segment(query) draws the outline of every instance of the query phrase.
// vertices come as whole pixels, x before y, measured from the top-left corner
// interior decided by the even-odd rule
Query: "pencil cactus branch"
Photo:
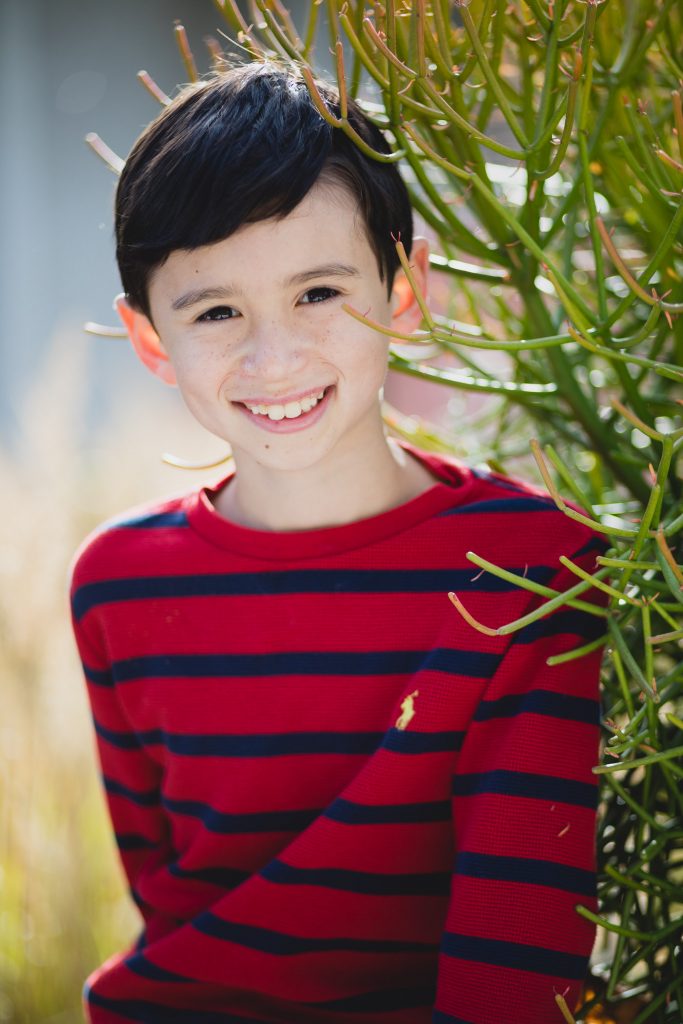
[[[565,999],[561,993],[555,993],[555,1001],[562,1014],[566,1024],[576,1024],[576,1020],[571,1013]]]
[[[138,79],[147,90],[153,98],[157,100],[162,106],[166,106],[171,103],[171,98],[159,87],[146,70],[140,70],[137,75]]]
[[[675,127],[677,137],[678,149],[681,161],[683,162],[683,93],[679,90],[674,90],[671,94],[672,104],[674,113]]]
[[[125,163],[101,138],[97,133],[91,132],[85,136],[85,141],[100,159],[118,176],[121,172]]]
[[[213,69],[220,68],[223,64],[225,60],[225,54],[218,40],[212,36],[206,36],[204,39],[204,43],[209,53]]]
[[[323,118],[334,127],[340,129],[346,133],[367,156],[379,162],[394,163],[401,159],[405,154],[401,149],[390,154],[386,154],[372,149],[358,134],[353,127],[345,117],[336,118],[328,109],[316,85],[310,69],[303,67],[302,73],[314,103]]]
[[[128,336],[126,329],[119,326],[111,326],[105,325],[92,321],[88,321],[82,326],[86,332],[95,336],[115,338],[127,338]]]
[[[419,74],[402,62],[384,41],[369,17],[363,18],[363,27],[365,32],[369,37],[371,43],[387,60],[387,61],[403,75],[411,80],[419,78]],[[391,83],[389,82],[389,88],[391,88]]]
[[[604,582],[596,576],[592,576],[572,561],[566,556],[560,556],[559,561],[574,574],[585,580],[590,581],[592,585],[618,600],[623,600],[637,607],[642,607],[642,601],[614,588]]]
[[[396,251],[399,258],[402,269],[411,287],[428,328],[431,332],[435,332],[435,323],[425,297],[415,279],[410,264],[403,242],[397,238],[395,245]]]
[[[499,567],[469,551],[467,556],[474,564],[499,578],[537,594],[548,596],[549,600],[533,611],[513,621],[496,628],[489,627],[475,619],[455,593],[449,592],[448,596],[454,606],[465,620],[478,631],[489,636],[502,636],[509,635],[522,629],[564,605],[576,608],[598,617],[604,617],[608,614],[601,608],[576,599],[577,595],[581,594],[600,581],[606,570],[599,570],[595,575],[563,592],[558,592],[549,587],[542,586]]]
[[[541,180],[549,178],[559,170],[566,155],[569,144],[573,137],[574,121],[582,60],[581,54],[577,53],[576,57],[574,74],[567,90],[566,105],[564,112],[564,124],[559,142],[556,151],[550,164],[544,171],[536,172],[536,179]],[[541,143],[544,137],[541,136]]]
[[[556,486],[548,470],[538,441],[532,438],[531,449],[544,482],[557,507],[572,519],[589,527],[595,531],[614,537],[631,538],[635,539],[638,535],[637,530],[621,525],[605,525],[581,513],[567,505]]]
[[[496,98],[507,123],[515,137],[523,148],[528,148],[529,142],[510,105],[497,75],[491,67],[469,9],[468,5],[464,4],[459,7],[462,20],[477,57],[479,66],[488,84]]]
[[[250,25],[245,20],[235,0],[214,0],[215,5],[233,30],[237,33],[236,41],[239,45],[244,47],[253,59],[260,60],[265,59],[265,49],[258,41]]]
[[[174,31],[177,43],[189,82],[198,82],[199,75],[192,51],[191,51],[186,31],[184,27],[180,22],[176,22]]]

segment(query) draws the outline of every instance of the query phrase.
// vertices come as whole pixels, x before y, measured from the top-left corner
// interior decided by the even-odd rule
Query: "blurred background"
[[[85,692],[70,633],[66,595],[69,563],[78,544],[97,523],[133,504],[217,478],[221,470],[186,473],[161,463],[163,450],[194,462],[212,461],[224,448],[192,422],[174,391],[164,388],[138,365],[124,340],[87,336],[83,323],[116,324],[111,302],[119,289],[111,224],[115,175],[85,146],[84,135],[95,130],[122,158],[160,107],[135,78],[142,67],[171,95],[185,75],[173,34],[174,20],[184,23],[201,72],[210,66],[203,40],[209,34],[224,44],[227,27],[210,0],[100,0],[1,0],[0,11],[0,491],[3,500],[0,524],[0,1024],[69,1024],[82,1020],[79,997],[86,974],[134,936],[139,922],[123,885],[101,795]],[[408,411],[445,410],[445,398],[437,387],[404,381],[390,383],[387,395]]]
[[[81,991],[86,974],[135,935],[139,919],[125,892],[101,794],[84,686],[70,635],[67,595],[68,565],[78,544],[96,523],[129,505],[191,485],[202,474],[184,474],[161,463],[160,452],[169,449],[201,462],[221,449],[194,426],[175,393],[160,386],[137,365],[125,341],[86,335],[84,321],[115,324],[111,301],[120,288],[114,258],[112,211],[115,177],[84,144],[84,135],[95,130],[122,156],[159,108],[135,77],[145,67],[169,93],[185,76],[173,35],[174,19],[182,19],[205,67],[202,38],[223,26],[212,4],[164,0],[100,2],[77,0],[4,0],[0,5],[0,431],[0,784],[0,1022],[15,1024],[70,1024],[81,1020]]]
[[[124,158],[138,134],[160,108],[136,79],[137,71],[145,67],[170,94],[184,75],[173,33],[174,19],[183,21],[196,48],[199,66],[208,66],[202,40],[224,26],[211,2],[193,3],[181,0],[118,0],[114,3],[70,0],[4,0],[0,5],[0,112],[3,142],[0,175],[0,213],[2,225],[1,302],[0,422],[10,443],[21,433],[22,398],[47,350],[59,340],[80,335],[84,320],[113,323],[112,298],[120,289],[113,256],[112,209],[115,177],[85,146],[84,137],[90,131],[97,131]],[[111,411],[118,398],[110,380],[130,379],[131,362],[123,344],[89,342],[89,409],[100,416]]]

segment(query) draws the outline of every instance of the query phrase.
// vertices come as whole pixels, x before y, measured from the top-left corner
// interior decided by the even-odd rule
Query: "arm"
[[[109,812],[122,863],[134,899],[147,923],[152,915],[152,909],[145,898],[148,881],[159,868],[173,858],[167,819],[160,800],[162,766],[150,757],[140,743],[120,703],[116,686],[111,675],[105,644],[97,622],[88,614],[79,619],[74,613],[73,628],[86,679],[88,695],[94,722],[98,754]]]
[[[598,783],[591,769],[598,760],[600,651],[550,668],[546,658],[581,645],[603,633],[603,619],[564,608],[516,634],[499,669],[491,681],[469,727],[453,781],[453,815],[456,853],[450,900],[441,949],[434,1024],[547,1024],[563,1020],[553,996],[563,993],[570,1007],[576,1004],[594,940],[594,927],[574,910],[580,902],[595,910],[595,822]],[[577,580],[563,569],[550,585],[564,591]],[[593,570],[594,549],[575,559],[589,571]],[[592,590],[588,599],[601,604],[599,592]]]

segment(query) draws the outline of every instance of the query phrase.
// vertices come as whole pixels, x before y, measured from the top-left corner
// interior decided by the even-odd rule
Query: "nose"
[[[303,338],[288,326],[276,321],[270,321],[251,332],[242,357],[242,372],[249,376],[257,377],[261,380],[278,381],[288,379],[304,368],[306,360],[306,346]]]

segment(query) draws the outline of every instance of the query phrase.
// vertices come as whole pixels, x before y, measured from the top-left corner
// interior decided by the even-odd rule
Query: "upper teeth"
[[[249,410],[254,414],[265,415],[272,420],[281,420],[285,418],[296,418],[304,412],[308,412],[323,398],[324,390],[319,393],[320,394],[307,396],[298,401],[292,401],[285,404],[263,405],[265,404],[253,405],[248,403],[244,403]]]

